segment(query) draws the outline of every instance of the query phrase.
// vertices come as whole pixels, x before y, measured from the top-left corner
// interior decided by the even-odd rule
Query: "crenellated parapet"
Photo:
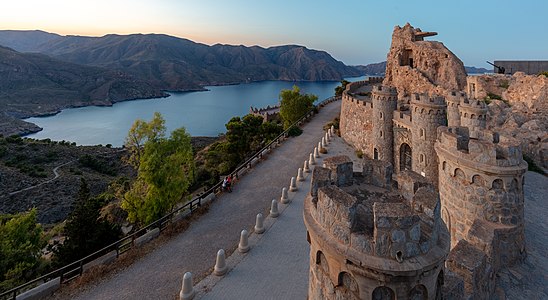
[[[467,127],[439,127],[435,148],[439,162],[439,189],[442,206],[442,215],[451,233],[451,243],[453,247],[460,241],[464,240],[488,253],[490,262],[496,270],[501,266],[514,264],[525,256],[524,227],[524,199],[523,182],[527,164],[523,159],[519,142],[490,131],[476,131],[474,136],[470,135]]]
[[[452,127],[461,126],[461,119],[459,109],[461,103],[467,100],[465,92],[459,91],[451,91],[446,97],[447,110],[448,126]]]
[[[437,184],[438,161],[437,161],[434,149],[434,142],[436,141],[437,129],[440,126],[446,125],[447,119],[445,98],[439,95],[417,94],[413,94],[411,102],[411,112],[412,126],[411,131],[413,143],[412,162],[413,160],[413,170],[429,179],[435,184]]]
[[[392,173],[392,164],[377,160],[364,160],[364,170],[362,174],[356,173],[349,179],[350,160],[346,157],[334,157],[326,164],[326,168],[316,167],[311,184],[317,195],[316,200],[311,196],[305,200],[304,218],[311,246],[311,254],[309,299],[374,299],[383,293],[391,294],[396,298],[407,298],[411,295],[433,295],[426,298],[434,300],[434,295],[441,292],[444,273],[444,262],[449,250],[449,238],[441,219],[439,197],[430,183],[413,192],[409,201],[389,184]],[[384,178],[380,180],[371,180],[371,177]],[[326,176],[330,177],[329,184],[326,184]],[[403,180],[414,181],[408,178]]]
[[[484,101],[480,100],[472,99],[464,99],[461,103],[459,107],[460,119],[460,126],[468,127],[472,136],[475,136],[476,132],[486,129],[486,125],[488,109]]]

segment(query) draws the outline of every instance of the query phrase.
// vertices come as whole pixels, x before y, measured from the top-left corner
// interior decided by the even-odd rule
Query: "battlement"
[[[524,163],[520,144],[517,140],[498,135],[498,133],[486,130],[474,132],[474,137],[471,137],[468,128],[462,127],[439,127],[437,134],[436,148],[457,157],[461,161],[465,161],[470,165],[489,170],[489,167],[522,167]]]
[[[467,101],[467,94],[461,91],[451,91],[446,97],[445,99],[448,104],[449,107],[450,103],[455,103],[453,104],[457,105],[463,102]]]
[[[377,94],[393,96],[397,96],[397,90],[395,87],[383,85],[374,85],[372,90],[371,93],[373,94]]]
[[[409,258],[426,255],[434,248],[438,246],[440,219],[440,204],[438,195],[431,186],[427,189],[423,186],[411,192],[410,201],[401,196],[400,192],[391,190],[392,164],[383,161],[365,159],[363,173],[352,173],[352,162],[347,156],[331,157],[326,164],[326,168],[315,167],[311,184],[317,196],[315,207],[311,210],[311,214],[315,221],[334,239],[359,252],[395,261],[400,263]],[[418,176],[406,178],[407,182],[415,180],[421,180],[422,176]],[[326,176],[330,177],[329,183],[326,183]]]
[[[438,106],[444,106],[446,105],[445,98],[442,96],[434,94],[433,95],[429,95],[425,93],[413,93],[411,103],[417,105]]]
[[[486,111],[487,109],[487,107],[484,101],[472,99],[464,99],[460,104],[461,108],[475,109],[477,110]]]

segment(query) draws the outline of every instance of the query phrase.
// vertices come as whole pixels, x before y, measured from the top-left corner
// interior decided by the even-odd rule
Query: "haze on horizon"
[[[458,1],[443,2],[431,0],[413,1],[347,1],[343,4],[334,1],[318,0],[289,1],[209,0],[196,1],[192,0],[78,0],[26,0],[5,2],[0,13],[0,30],[41,30],[64,35],[82,35],[101,36],[106,34],[157,33],[172,35],[211,45],[216,43],[266,47],[285,44],[299,44],[310,48],[327,51],[337,59],[349,65],[366,64],[385,60],[390,44],[392,30],[395,25],[403,26],[407,22],[426,31],[435,31],[440,34],[432,39],[441,41],[459,57],[466,65],[491,68],[484,62],[488,60],[516,59],[547,60],[548,42],[546,35],[545,13],[548,9],[548,2],[532,0],[514,1],[510,0]]]

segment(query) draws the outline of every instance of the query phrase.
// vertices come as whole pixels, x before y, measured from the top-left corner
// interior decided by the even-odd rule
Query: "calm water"
[[[242,116],[248,114],[250,106],[259,107],[264,107],[277,104],[280,90],[289,89],[295,84],[300,87],[302,93],[309,93],[317,95],[320,101],[333,95],[335,88],[340,82],[296,82],[266,81],[253,83],[228,86],[219,86],[207,87],[209,91],[199,92],[172,93],[171,97],[145,100],[139,100],[117,103],[111,107],[98,107],[94,106],[64,110],[55,116],[30,118],[26,120],[43,128],[43,131],[27,136],[38,139],[66,140],[82,145],[111,144],[115,146],[121,146],[134,120],[138,118],[150,120],[154,112],[160,112],[165,119],[168,132],[183,126],[194,136],[215,136],[226,131],[224,125],[232,116]],[[365,77],[348,78],[352,81],[361,80]]]

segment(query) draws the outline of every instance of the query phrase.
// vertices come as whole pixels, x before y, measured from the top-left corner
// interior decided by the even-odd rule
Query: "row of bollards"
[[[326,147],[330,143],[330,139],[334,134],[334,126],[331,127],[322,138],[321,142],[318,142],[318,146],[314,148],[314,152],[309,154],[309,159],[304,161],[303,168],[298,169],[297,177],[291,177],[289,191],[298,191],[296,181],[304,181],[305,179],[303,173],[311,173],[310,167],[316,164],[315,158],[319,158],[321,149]],[[179,295],[180,300],[192,300],[196,294],[192,282],[192,272],[186,272],[183,277],[182,288]],[[220,249],[217,253],[213,274],[217,276],[224,276],[228,270],[224,249]],[[241,253],[245,253],[250,250],[249,239],[249,232],[245,229],[241,231],[239,244],[238,245],[238,251]],[[260,212],[256,217],[256,223],[254,227],[254,233],[261,234],[265,232],[264,223],[264,217]],[[275,218],[279,217],[278,202],[276,199],[272,199],[269,214],[270,217]],[[288,189],[284,187],[279,201],[284,204],[288,204],[290,201],[288,195]]]

